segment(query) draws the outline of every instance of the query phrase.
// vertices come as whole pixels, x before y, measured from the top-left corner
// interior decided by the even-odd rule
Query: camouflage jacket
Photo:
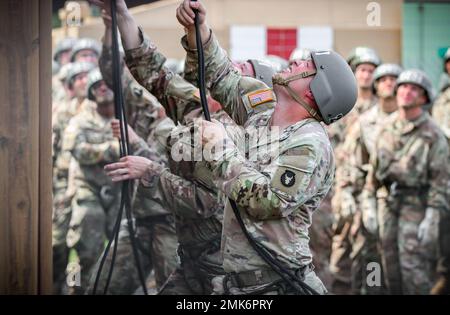
[[[446,136],[449,141],[450,145],[450,88],[448,88],[442,92],[437,99],[434,104],[432,108],[432,114],[433,118],[442,130]]]
[[[99,192],[103,186],[117,187],[106,174],[104,170],[104,165],[117,161],[120,155],[119,142],[112,134],[111,123],[111,119],[107,119],[99,115],[96,109],[96,104],[91,102],[88,106],[84,107],[82,111],[71,119],[66,130],[66,135],[63,141],[63,150],[70,152],[77,162],[78,168],[73,175],[77,187],[85,187],[90,189],[95,192]]]
[[[191,161],[184,163],[179,163],[171,159],[172,145],[178,141],[176,135],[188,130],[188,139],[182,146],[186,145],[187,151],[191,152],[190,130],[195,118],[201,117],[201,113],[197,88],[163,66],[166,59],[156,48],[154,44],[140,31],[142,42],[139,47],[125,52],[127,65],[135,79],[150,92],[155,95],[172,121],[172,130],[166,138],[162,136],[169,162],[170,169],[161,164],[161,176],[143,179],[138,192],[150,200],[156,200],[173,211],[175,215],[177,234],[180,243],[184,249],[191,253],[193,248],[202,250],[207,249],[211,242],[219,243],[222,227],[223,204],[215,191],[194,178],[210,179],[210,176],[193,176],[192,174],[204,174],[205,168],[198,163]],[[152,148],[145,149],[144,145],[138,150],[150,156]],[[168,121],[165,126],[169,126]]]
[[[249,232],[269,249],[277,259],[295,269],[311,263],[308,229],[311,223],[312,214],[331,187],[334,174],[334,159],[331,145],[326,132],[319,122],[313,119],[303,120],[279,132],[270,126],[271,115],[276,104],[276,98],[272,91],[261,81],[248,77],[243,77],[234,67],[212,33],[204,48],[206,69],[206,81],[211,83],[211,96],[222,104],[225,110],[236,123],[244,127],[250,142],[244,155],[235,145],[230,145],[211,161],[207,162],[217,186],[225,195],[235,201],[239,207],[241,216]],[[268,269],[268,266],[251,247],[238,224],[228,199],[224,214],[222,241],[223,265],[226,272],[239,272],[247,270]]]
[[[336,172],[336,184],[339,189],[345,189],[350,191],[352,195],[356,196],[362,192],[367,174],[370,158],[374,151],[376,139],[380,130],[383,126],[383,123],[389,115],[389,114],[382,111],[378,105],[376,105],[362,114],[350,128],[347,136],[342,146],[342,153],[344,157],[342,163]]]
[[[164,108],[167,116],[171,118],[176,123],[178,122],[183,123],[186,116],[193,109],[198,108],[199,104],[198,89],[193,85],[186,81],[180,76],[171,72],[169,69],[163,66],[166,59],[157,49],[157,48],[150,40],[140,29],[141,45],[138,47],[130,50],[126,50],[126,63],[131,73],[138,83],[146,89],[157,98]]]
[[[377,191],[382,188],[393,189],[397,192],[396,198],[402,198],[404,202],[410,202],[417,203],[419,197],[426,201],[424,206],[447,212],[449,211],[449,201],[445,191],[449,176],[449,167],[448,162],[449,150],[447,142],[442,132],[427,113],[423,113],[421,117],[412,122],[400,119],[397,113],[393,113],[386,121],[377,138],[375,145],[374,153],[371,158],[369,171],[364,189],[365,202],[369,205],[376,206]]]
[[[71,155],[69,151],[63,150],[62,146],[64,137],[66,136],[70,137],[69,133],[66,129],[71,118],[78,114],[84,107],[89,106],[90,101],[86,99],[81,103],[75,98],[70,101],[71,102],[61,104],[54,113],[52,119],[52,144],[53,166],[53,183],[54,189],[67,189],[67,178]]]
[[[122,80],[122,84],[124,91],[124,103],[126,106],[128,124],[134,129],[139,136],[145,140],[147,140],[152,131],[159,122],[165,116],[163,107],[156,98],[148,91],[141,86],[133,77],[126,67],[123,67]],[[112,53],[111,48],[104,45],[102,51],[99,61],[99,66],[102,76],[109,87],[112,88]]]

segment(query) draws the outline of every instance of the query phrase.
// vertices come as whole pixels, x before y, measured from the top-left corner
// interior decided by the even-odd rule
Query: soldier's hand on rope
[[[162,166],[146,158],[138,156],[127,156],[120,159],[119,162],[109,164],[104,167],[106,173],[112,180],[114,182],[133,179],[140,179],[144,177],[147,173],[151,173],[152,176],[156,174],[161,171]]]
[[[121,139],[120,128],[120,123],[118,119],[113,119],[111,122],[112,132],[113,130],[113,136],[116,138]],[[128,125],[128,130],[129,142],[131,143],[135,143],[139,141],[139,137],[135,132],[132,127]]]

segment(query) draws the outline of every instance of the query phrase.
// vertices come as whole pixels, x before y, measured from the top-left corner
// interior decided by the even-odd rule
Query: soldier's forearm
[[[103,45],[107,47],[112,47],[112,31],[110,27],[105,27],[105,32],[103,37],[102,40]]]
[[[133,49],[138,47],[141,43],[141,39],[140,39],[138,26],[135,21],[131,14],[127,11],[118,15],[117,20],[119,30],[122,38],[122,42],[125,49]]]
[[[194,29],[194,27],[187,29],[187,36],[189,47],[189,48],[193,49],[197,48],[195,27]],[[203,46],[208,40],[210,35],[210,29],[206,23],[204,23],[199,25],[200,34],[202,41]]]

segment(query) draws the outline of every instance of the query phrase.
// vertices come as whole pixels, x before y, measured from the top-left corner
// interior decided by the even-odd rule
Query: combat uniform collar
[[[316,122],[320,124],[316,119],[312,118],[306,118],[308,119],[303,119],[299,121],[294,124],[287,127],[281,132],[280,137],[280,141],[282,141],[286,139],[292,134],[300,128],[310,123]]]
[[[357,101],[354,107],[354,111],[355,110],[359,113],[363,113],[371,108],[376,105],[377,101],[377,98],[374,96],[372,96],[369,100]]]
[[[428,112],[424,111],[421,116],[420,116],[416,119],[412,121],[408,120],[401,119],[400,120],[398,114],[395,124],[396,128],[400,133],[401,134],[405,134],[409,133],[418,128],[424,123],[429,120],[429,116]]]

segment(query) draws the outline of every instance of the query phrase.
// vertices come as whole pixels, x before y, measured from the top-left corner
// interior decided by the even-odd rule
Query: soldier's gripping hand
[[[120,128],[120,124],[119,120],[115,119],[114,118],[111,122],[111,126],[113,134],[114,137],[120,139],[121,139]],[[139,141],[139,137],[135,132],[131,126],[127,125],[128,129],[128,133],[130,144],[135,143]]]
[[[141,179],[150,173],[150,175],[155,175],[160,173],[162,169],[162,166],[146,158],[138,156],[127,156],[122,158],[116,163],[112,163],[105,166],[104,169],[113,182],[135,179]]]
[[[198,1],[194,1],[184,0],[179,6],[176,11],[176,15],[177,19],[181,25],[188,29],[191,29],[195,27],[194,21],[195,15],[194,10],[197,10],[198,12],[199,25],[202,25],[206,23],[206,10],[202,3]]]
[[[418,239],[423,247],[430,247],[431,250],[438,242],[439,228],[439,221],[440,219],[439,210],[431,208],[427,208],[426,213],[424,218],[419,225],[418,230]]]

